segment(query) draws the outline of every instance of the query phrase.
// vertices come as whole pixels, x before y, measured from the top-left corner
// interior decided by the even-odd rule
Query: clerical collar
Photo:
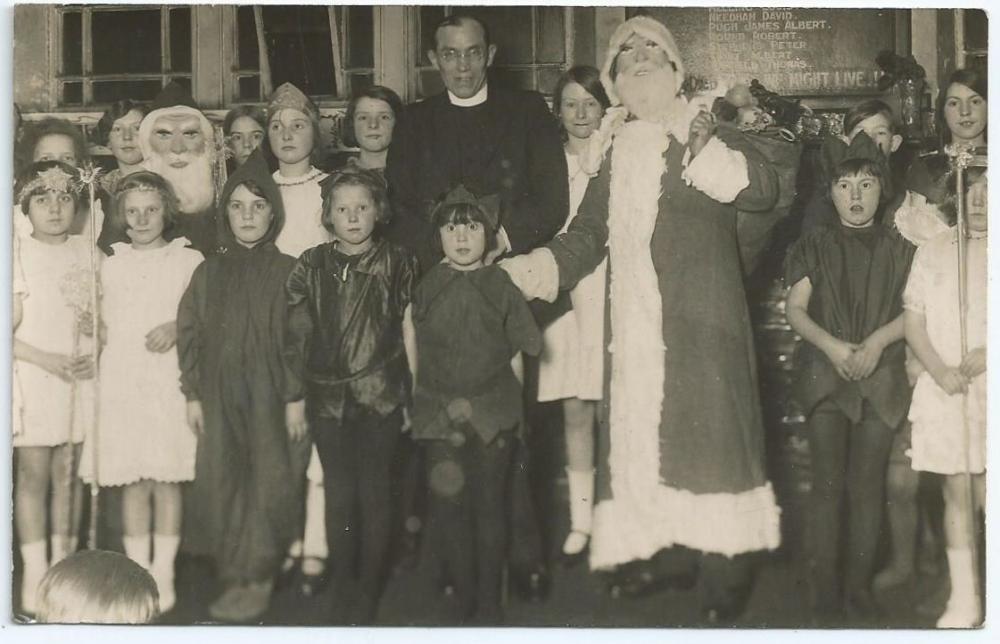
[[[449,100],[451,104],[460,107],[472,107],[480,105],[487,101],[488,93],[487,89],[489,85],[485,84],[474,96],[467,98],[461,98],[452,93],[450,90],[447,92]]]

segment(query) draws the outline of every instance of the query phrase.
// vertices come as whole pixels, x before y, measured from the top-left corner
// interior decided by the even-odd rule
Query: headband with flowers
[[[84,185],[77,176],[69,173],[58,167],[53,167],[38,173],[36,177],[24,184],[17,195],[17,202],[21,201],[35,191],[40,189],[46,192],[60,192],[78,194],[83,190]]]

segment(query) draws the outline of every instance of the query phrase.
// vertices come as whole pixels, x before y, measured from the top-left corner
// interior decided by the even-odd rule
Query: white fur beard
[[[183,157],[190,162],[184,168],[174,168],[169,165],[169,158],[158,154],[153,154],[144,162],[147,169],[161,175],[172,187],[177,197],[180,211],[189,214],[202,212],[214,206],[214,190],[212,162],[207,154],[198,155],[190,154]]]
[[[662,67],[641,76],[632,76],[620,73],[614,81],[616,91],[622,102],[629,112],[641,120],[650,121],[662,121],[677,99],[676,73],[668,67]]]

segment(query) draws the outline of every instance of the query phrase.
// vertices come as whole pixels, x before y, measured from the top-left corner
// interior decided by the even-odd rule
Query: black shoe
[[[880,621],[883,616],[882,610],[876,601],[871,591],[866,590],[855,590],[849,593],[845,602],[845,611],[848,621],[853,624],[856,623],[873,625]]]
[[[329,566],[325,563],[322,569],[319,573],[307,573],[300,568],[300,573],[298,587],[299,594],[304,597],[313,597],[321,593],[325,588],[329,581]]]
[[[510,570],[510,577],[516,592],[522,600],[532,602],[542,602],[548,597],[551,585],[551,578],[547,570],[543,566],[539,565],[533,569],[521,571]]]
[[[666,575],[663,570],[651,561],[645,560],[637,560],[622,565],[613,575],[609,585],[609,592],[613,598],[642,598],[669,588],[688,590],[693,587],[697,579],[697,573],[695,569],[674,572]]]

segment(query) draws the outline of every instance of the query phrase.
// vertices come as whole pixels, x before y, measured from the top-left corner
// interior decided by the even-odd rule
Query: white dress
[[[17,253],[14,264],[20,271],[15,289],[22,293],[23,317],[13,337],[41,350],[66,355],[73,355],[78,311],[90,307],[90,250],[87,241],[81,236],[70,235],[65,243],[52,245],[41,242],[29,235],[20,236],[15,246]],[[71,384],[35,365],[21,360],[15,360],[13,366],[20,389],[13,411],[13,447],[56,446],[69,442],[81,442],[87,427],[93,423],[93,382],[89,380]],[[77,338],[76,351],[78,355],[91,355],[93,345],[91,339],[82,335]]]
[[[570,292],[573,308],[550,324],[545,330],[543,348],[539,361],[538,400],[542,402],[571,398],[594,401],[602,398],[604,374],[603,368],[604,354],[604,315],[607,259],[605,259]],[[586,190],[590,177],[581,169],[577,156],[566,153],[569,174],[570,214],[561,232],[565,231],[575,217]]]
[[[282,253],[298,258],[305,250],[333,240],[333,235],[322,225],[322,198],[319,183],[329,175],[312,167],[305,175],[298,177],[285,177],[277,170],[272,175],[281,193],[285,217],[285,222],[274,244]],[[323,481],[321,465],[315,447],[313,447],[307,473],[308,479],[316,484]]]
[[[963,452],[963,403],[967,400],[967,413],[970,432],[970,472],[981,473],[985,469],[987,378],[985,372],[972,381],[967,395],[949,396],[938,386],[929,373],[924,372],[918,377],[908,417],[912,424],[912,466],[914,470],[950,474],[965,472],[966,468]],[[904,308],[925,314],[928,335],[934,347],[946,365],[956,366],[961,362],[957,262],[957,243],[955,230],[951,230],[925,243],[916,251],[904,295]],[[986,346],[987,332],[987,238],[981,237],[968,240],[968,294],[967,345],[969,349]]]
[[[103,486],[124,485],[146,479],[162,482],[188,481],[194,479],[196,437],[186,423],[186,401],[180,390],[180,374],[176,346],[164,353],[153,353],[146,348],[146,335],[157,326],[176,319],[178,305],[195,269],[203,260],[201,253],[186,247],[186,238],[179,238],[158,249],[136,250],[126,243],[113,244],[114,253],[102,266],[102,314],[108,340],[101,357],[100,423],[96,432],[88,435],[81,475],[86,480],[93,481],[95,448],[98,483]]]

